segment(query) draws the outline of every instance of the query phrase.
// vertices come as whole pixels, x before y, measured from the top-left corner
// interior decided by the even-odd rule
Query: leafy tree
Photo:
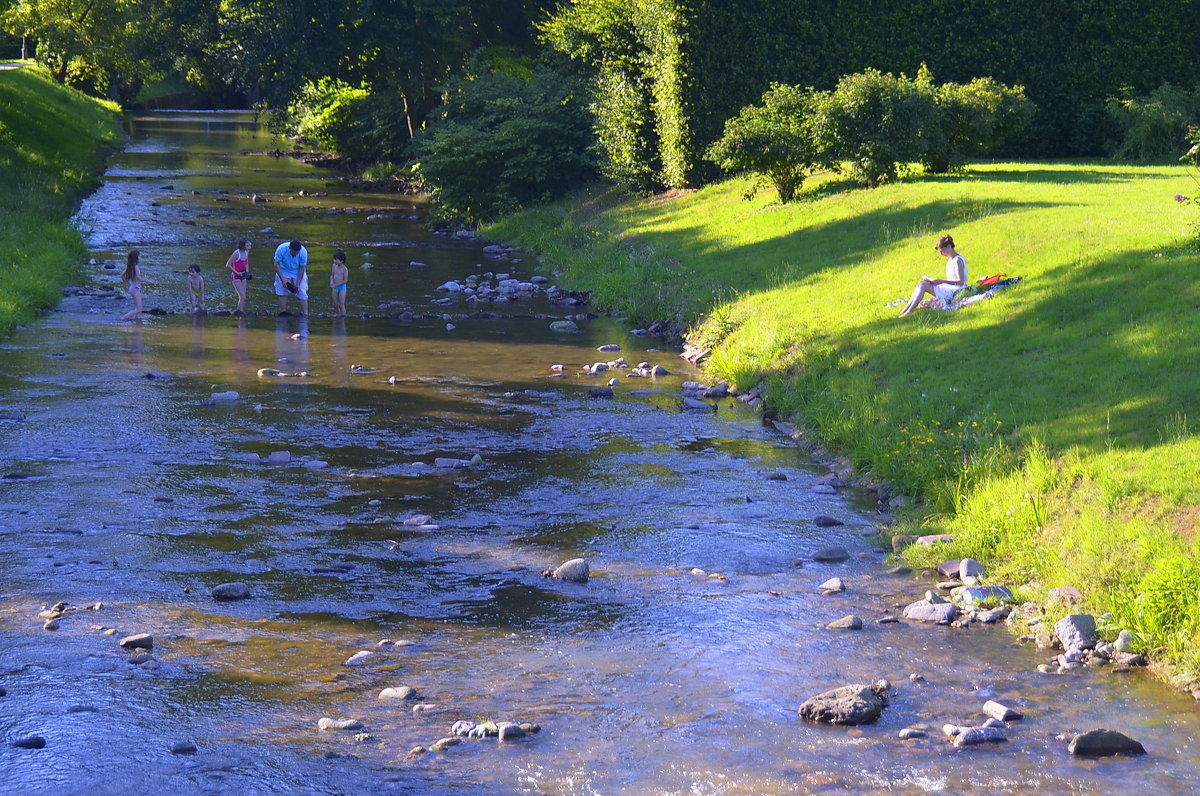
[[[36,60],[48,69],[56,80],[98,94],[128,94],[123,89],[134,87],[154,68],[136,56],[142,48],[137,40],[144,17],[136,0],[16,0],[0,17],[4,29],[15,35],[25,35],[36,42]]]
[[[818,149],[810,128],[812,116],[822,98],[812,89],[776,84],[763,95],[761,104],[744,108],[738,115],[727,121],[723,136],[707,148],[706,157],[726,171],[749,171],[757,174],[776,189],[782,202],[793,201],[807,174],[821,168],[828,168],[831,164],[827,153]]]
[[[470,221],[484,220],[528,204],[551,200],[594,174],[589,121],[577,82],[541,66],[525,76],[501,72],[488,72],[452,82],[434,123],[418,133],[412,145],[420,176],[425,180],[444,215]]]
[[[1113,139],[1108,145],[1108,153],[1118,159],[1131,162],[1168,162],[1176,156],[1179,149],[1187,140],[1193,125],[1200,124],[1200,85],[1189,90],[1167,82],[1145,95],[1132,97],[1129,90],[1121,97],[1108,99],[1106,106],[1107,119],[1113,129]]]

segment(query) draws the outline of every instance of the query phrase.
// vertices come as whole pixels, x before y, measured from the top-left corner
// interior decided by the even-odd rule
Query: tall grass
[[[0,71],[0,335],[10,331],[14,325],[30,320],[37,310],[56,304],[63,286],[74,277],[87,251],[80,236],[68,222],[80,198],[96,186],[105,154],[120,143],[121,135],[114,108],[54,83],[45,72],[31,65],[21,69]]]
[[[1194,365],[1200,352],[1200,291],[1191,275],[1200,263],[1190,231],[1190,209],[1172,200],[1191,180],[1183,167],[1135,167],[1075,162],[980,164],[959,176],[925,176],[874,190],[850,190],[841,183],[813,181],[801,201],[781,206],[764,197],[744,202],[746,181],[738,178],[670,198],[582,200],[507,219],[491,233],[528,244],[575,287],[603,286],[597,296],[641,322],[669,312],[633,301],[638,295],[680,296],[675,306],[690,338],[712,348],[709,372],[744,388],[762,381],[772,410],[802,422],[817,439],[846,453],[857,468],[918,499],[901,517],[901,530],[939,530],[956,535],[951,549],[907,553],[927,564],[938,556],[971,555],[1034,598],[1061,584],[1081,588],[1090,609],[1137,633],[1141,645],[1200,672],[1196,634],[1200,621],[1195,542],[1200,505],[1200,446],[1188,420],[1200,411]],[[923,272],[939,276],[944,265],[932,249],[938,234],[953,233],[973,278],[999,272],[1023,277],[1021,284],[958,313],[923,309],[905,320],[885,303],[908,294]],[[653,253],[650,259],[620,259],[620,250]]]

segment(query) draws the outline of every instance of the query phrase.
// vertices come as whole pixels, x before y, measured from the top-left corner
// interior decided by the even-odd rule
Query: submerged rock
[[[1008,722],[1023,719],[1023,714],[1015,710],[995,701],[990,700],[984,703],[982,709],[985,714],[1002,722]]]
[[[212,589],[211,595],[214,599],[221,600],[236,600],[248,598],[251,593],[249,586],[242,582],[229,582],[217,586]]]
[[[884,681],[879,681],[870,686],[858,684],[845,686],[822,693],[807,700],[799,708],[799,717],[823,723],[846,725],[858,725],[871,723],[877,720],[888,703],[888,684]]]
[[[826,629],[838,629],[861,630],[863,626],[863,622],[861,618],[855,615],[851,614],[834,621],[826,625]]]
[[[988,743],[1003,742],[1007,741],[1007,737],[1003,730],[995,727],[972,727],[963,729],[954,736],[954,745],[958,747]]]
[[[352,719],[335,719],[326,717],[322,717],[318,722],[318,729],[322,731],[350,731],[362,729],[364,725],[360,720]]]
[[[850,558],[849,552],[844,548],[835,546],[821,549],[814,553],[812,557],[814,561],[829,563],[833,563],[845,561]]]
[[[124,638],[119,641],[119,646],[124,649],[128,650],[141,649],[153,649],[153,637],[149,634],[143,633],[129,636]]]

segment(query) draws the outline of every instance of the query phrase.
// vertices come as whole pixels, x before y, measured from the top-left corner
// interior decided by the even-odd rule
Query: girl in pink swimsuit
[[[234,314],[239,316],[243,315],[246,296],[246,282],[249,273],[248,266],[248,256],[252,245],[250,239],[242,238],[237,241],[237,247],[227,260],[226,266],[231,272],[231,280],[238,298],[237,307]]]
[[[127,264],[121,278],[134,303],[134,309],[122,316],[120,321],[140,319],[143,310],[141,285],[144,283],[149,284],[155,284],[153,281],[142,277],[139,269],[140,255],[139,250],[130,250],[127,256]]]

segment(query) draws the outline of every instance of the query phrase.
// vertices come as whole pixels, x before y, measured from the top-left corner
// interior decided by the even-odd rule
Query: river
[[[871,538],[874,503],[849,488],[830,496],[812,488],[827,470],[733,399],[711,414],[680,411],[680,384],[696,377],[674,351],[610,318],[580,319],[578,335],[551,331],[550,323],[574,312],[537,295],[502,304],[437,303],[442,282],[490,272],[530,280],[533,263],[485,256],[480,243],[430,234],[421,198],[356,190],[315,166],[263,154],[275,146],[247,114],[164,112],[128,119],[129,145],[111,160],[101,189],[80,208],[95,284],[0,345],[0,729],[5,739],[42,735],[45,749],[0,748],[0,779],[9,793],[628,794],[1198,792],[1197,705],[1138,671],[1035,672],[1048,655],[999,628],[876,623],[932,586],[929,577],[892,575]],[[857,728],[817,726],[797,718],[798,704],[822,690],[887,677],[897,690],[879,723]],[[275,244],[300,237],[310,250],[311,317],[275,317],[270,258]],[[942,723],[978,724],[984,700],[997,699],[1025,712],[1005,743],[956,751],[939,733]],[[1087,761],[1067,755],[1069,733],[1102,726],[1141,740],[1148,756]],[[459,720],[535,722],[542,730],[519,740],[474,740],[423,754]],[[610,401],[588,395],[609,378],[578,375],[580,365],[619,356],[665,366],[670,376],[621,379]],[[141,323],[118,322],[130,299],[114,289],[128,248],[141,249],[148,314]],[[241,235],[252,238],[249,314],[238,319],[224,262]],[[329,318],[328,266],[335,246],[349,253],[348,319]],[[208,316],[188,315],[184,272],[195,262],[207,277]],[[541,571],[578,556],[591,564],[586,584],[545,579]],[[117,640],[141,632],[154,636],[150,662],[134,665]],[[219,603],[210,589],[233,580],[250,585],[250,598]],[[846,563],[815,564],[812,553],[835,544],[852,553]],[[61,600],[70,606],[51,633],[36,614]],[[360,720],[360,730],[319,731],[321,717]],[[865,618],[860,632],[822,628],[850,612]],[[461,469],[434,468],[434,460],[478,457],[483,464]],[[378,699],[383,687],[412,687],[413,699]],[[838,575],[847,591],[823,597],[817,585]],[[928,738],[899,741],[898,730],[927,724]],[[212,393],[238,391],[237,401],[210,403]],[[816,527],[816,515],[835,516],[844,526]],[[344,664],[362,650],[374,653],[362,667]],[[261,367],[308,376],[259,377]],[[276,451],[290,452],[290,464],[267,464]]]

